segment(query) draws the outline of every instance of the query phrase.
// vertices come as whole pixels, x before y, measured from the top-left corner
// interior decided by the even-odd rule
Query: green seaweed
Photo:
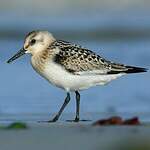
[[[28,128],[27,124],[20,122],[16,122],[12,123],[6,126],[0,126],[0,129],[18,129],[16,130],[21,129],[27,129]]]
[[[6,127],[4,128],[9,129],[27,129],[28,128],[26,124],[24,123],[19,122],[16,122],[12,123]]]

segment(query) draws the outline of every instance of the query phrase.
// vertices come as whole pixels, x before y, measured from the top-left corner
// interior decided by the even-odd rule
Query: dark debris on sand
[[[93,126],[99,126],[103,125],[101,126],[110,125],[139,125],[142,123],[140,122],[138,117],[134,117],[129,119],[124,120],[120,117],[118,116],[114,116],[112,117],[111,117],[107,119],[101,119],[93,123]]]

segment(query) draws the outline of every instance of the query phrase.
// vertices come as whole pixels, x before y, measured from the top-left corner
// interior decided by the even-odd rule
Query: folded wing
[[[135,73],[146,72],[147,70],[148,69],[137,67],[131,66],[127,66],[122,64],[116,63],[109,61],[108,61],[100,56],[95,54],[95,53],[90,50],[89,50],[78,45],[72,44],[71,43],[59,40],[57,41],[55,41],[51,46],[52,48],[56,48],[56,47],[60,49],[59,53],[56,54],[54,58],[54,61],[58,64],[60,65],[69,72],[73,74],[80,75],[97,75],[101,74],[105,75],[110,74],[129,73]]]

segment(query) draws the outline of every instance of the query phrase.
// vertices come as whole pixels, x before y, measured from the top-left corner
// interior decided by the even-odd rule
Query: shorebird
[[[126,74],[135,73],[146,72],[147,70],[146,68],[136,67],[112,62],[105,59],[88,49],[84,48],[79,45],[74,44],[62,40],[58,40],[54,38],[52,34],[47,31],[31,31],[25,38],[24,44],[22,49],[16,53],[16,54],[6,62],[10,63],[21,56],[27,53],[31,54],[31,62],[32,66],[35,70],[38,73],[52,84],[56,86],[65,90],[67,94],[63,104],[58,112],[53,119],[47,122],[54,122],[58,120],[64,109],[70,101],[70,92],[75,92],[76,96],[76,115],[74,121],[77,122],[80,120],[79,114],[80,102],[80,96],[79,91],[90,88],[90,87],[100,85],[104,85],[117,78],[122,76]]]

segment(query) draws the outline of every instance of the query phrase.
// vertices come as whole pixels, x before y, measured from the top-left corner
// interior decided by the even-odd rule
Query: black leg
[[[90,120],[85,120],[87,119],[80,120],[80,93],[77,91],[75,91],[76,97],[76,115],[74,120],[68,120],[66,121],[73,122],[86,121],[92,121]]]
[[[80,113],[79,115],[80,107],[80,95],[78,91],[75,91],[76,95],[76,116],[74,121],[77,122],[80,120],[80,115],[79,117]]]
[[[70,96],[69,92],[68,92],[64,102],[62,106],[59,111],[53,119],[47,122],[56,122],[59,118],[65,108],[69,102],[70,100]]]

